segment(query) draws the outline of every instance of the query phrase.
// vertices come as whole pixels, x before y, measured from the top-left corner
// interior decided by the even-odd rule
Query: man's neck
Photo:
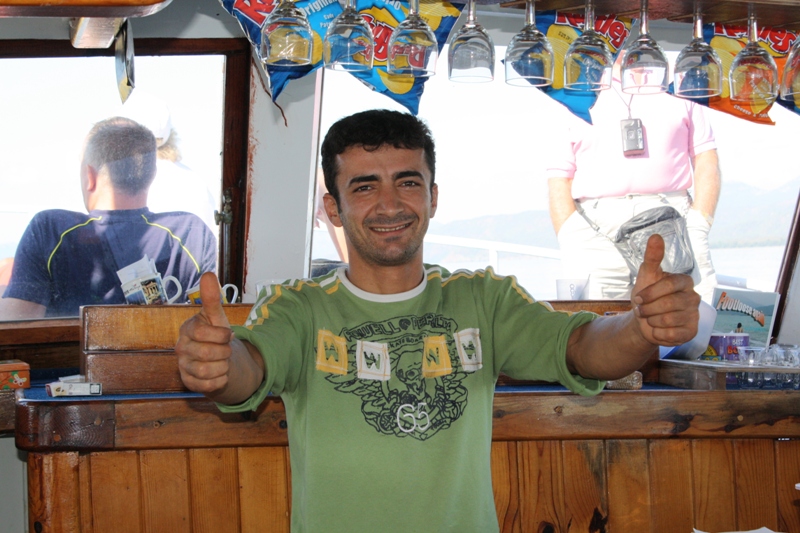
[[[424,275],[424,267],[421,260],[398,266],[378,266],[357,262],[351,262],[348,267],[346,273],[350,282],[360,289],[373,294],[398,294],[414,289],[422,282]]]
[[[95,200],[87,205],[88,211],[99,210],[126,210],[141,209],[147,207],[147,194],[142,195],[130,196],[112,193],[107,195],[100,195],[92,199]]]

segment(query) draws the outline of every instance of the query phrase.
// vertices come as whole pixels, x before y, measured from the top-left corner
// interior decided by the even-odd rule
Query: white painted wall
[[[305,277],[308,273],[313,225],[315,180],[319,122],[319,94],[323,75],[321,70],[309,76],[290,82],[275,104],[266,92],[259,66],[253,65],[251,97],[249,168],[250,199],[244,295],[243,301],[254,302],[257,281]]]

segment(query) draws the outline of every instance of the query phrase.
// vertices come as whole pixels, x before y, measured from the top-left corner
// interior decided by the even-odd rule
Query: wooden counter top
[[[672,389],[645,389],[638,391],[605,391],[596,397],[580,397],[558,386],[546,387],[513,387],[497,390],[494,403],[493,441],[595,439],[728,438],[800,438],[800,393],[796,391],[691,391]],[[182,393],[92,398],[46,398],[34,388],[19,397],[16,406],[16,444],[21,449],[40,452],[64,450],[81,451],[213,447],[284,446],[288,444],[284,406],[279,398],[269,399],[254,413],[223,414],[208,400],[198,394]]]

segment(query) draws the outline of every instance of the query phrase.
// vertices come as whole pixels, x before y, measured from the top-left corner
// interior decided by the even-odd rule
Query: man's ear
[[[328,218],[333,225],[337,227],[341,227],[343,225],[339,216],[339,212],[338,205],[334,197],[330,193],[326,193],[323,197],[325,212]]]
[[[438,204],[438,184],[434,184],[431,189],[431,212],[430,216],[432,219],[435,215]]]
[[[88,192],[94,192],[97,188],[98,176],[98,172],[90,165],[86,165],[86,180],[85,187]]]

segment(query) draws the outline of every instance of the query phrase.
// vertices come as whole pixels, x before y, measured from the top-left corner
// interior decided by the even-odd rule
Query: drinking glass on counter
[[[756,346],[738,346],[737,349],[740,363],[749,366],[756,366],[762,364],[763,355],[765,351],[765,348]]]
[[[722,74],[721,59],[713,48],[703,40],[702,14],[697,3],[693,19],[694,31],[693,38],[689,44],[681,50],[676,60],[674,71],[674,91],[676,96],[687,98],[707,98],[719,95],[722,91]]]
[[[535,21],[535,0],[526,0],[526,22],[522,30],[512,38],[506,50],[505,61],[505,82],[511,85],[530,87],[548,86],[553,83],[554,75],[554,53],[551,44],[545,35],[537,29]]]
[[[756,18],[752,6],[750,6],[748,21],[748,43],[734,58],[729,75],[730,99],[735,102],[740,102],[762,104],[770,104],[777,98],[778,90],[778,72],[776,63],[770,53],[758,44],[758,36]]]
[[[467,8],[467,20],[460,30],[453,34],[449,42],[448,61],[448,76],[451,81],[468,82],[488,82],[493,80],[494,76],[495,51],[493,41],[484,27],[477,22],[475,8],[475,0],[469,0]]]
[[[783,367],[796,369],[800,368],[800,349],[797,345],[783,344],[774,344],[769,347],[770,359],[773,360],[775,365]],[[784,389],[800,389],[800,374],[792,372],[777,373],[777,386]]]
[[[356,8],[356,0],[348,0],[345,9],[330,23],[323,44],[323,59],[326,67],[335,70],[344,70],[352,72],[361,71],[368,71],[372,69],[374,57],[374,39],[372,31],[368,23],[359,13]]]
[[[388,46],[387,73],[394,75],[403,75],[421,78],[426,78],[434,75],[438,53],[438,45],[435,35],[429,26],[419,14],[419,0],[410,0],[407,18],[400,22],[391,35]]]
[[[641,10],[639,26],[639,35],[623,52],[623,57],[621,69],[621,88],[623,92],[631,94],[655,94],[668,91],[668,61],[662,49],[649,33],[647,0],[641,0]]]
[[[594,30],[595,19],[593,0],[586,0],[585,7],[585,17],[583,33],[571,43],[566,53],[564,61],[564,85],[566,89],[582,91],[597,91],[609,89],[611,85],[613,58],[607,45],[600,34]]]
[[[261,61],[266,65],[275,65],[287,67],[308,65],[312,63],[313,36],[308,19],[303,10],[296,7],[292,0],[282,0],[265,19],[261,27],[261,43],[259,53]]]

